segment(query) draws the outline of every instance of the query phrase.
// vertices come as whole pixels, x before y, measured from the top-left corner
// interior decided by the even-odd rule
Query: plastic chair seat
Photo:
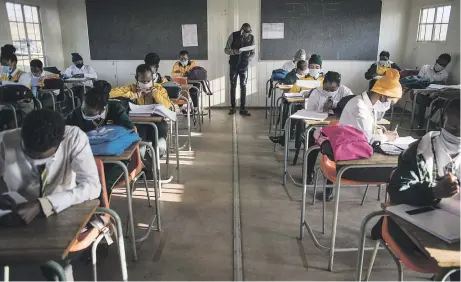
[[[173,102],[173,103],[177,105],[183,105],[188,104],[188,102],[184,100],[180,99],[175,99],[171,101]]]
[[[336,183],[336,163],[330,160],[327,156],[323,155],[321,155],[320,163],[320,167],[324,174],[331,182]],[[345,178],[341,179],[341,184],[344,185],[376,185],[385,184],[385,182],[362,182],[353,180],[343,179]]]

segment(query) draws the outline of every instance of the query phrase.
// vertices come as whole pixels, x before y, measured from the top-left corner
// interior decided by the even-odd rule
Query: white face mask
[[[435,73],[436,72],[439,72],[443,70],[445,68],[440,65],[441,64],[436,63],[433,68],[434,68]]]
[[[152,88],[153,82],[151,81],[147,83],[143,83],[139,82],[138,83],[139,88],[144,89],[148,89]]]
[[[449,132],[443,128],[442,128],[439,140],[442,147],[449,154],[456,154],[461,152],[461,138],[454,135]]]
[[[387,66],[389,62],[388,60],[380,60],[379,62],[381,66]]]
[[[317,78],[319,75],[321,70],[319,69],[309,69],[309,75],[312,77]]]
[[[327,91],[323,89],[323,91],[325,94],[326,95],[330,98],[330,97],[334,97],[338,92],[339,89],[335,91],[331,92]]]
[[[55,159],[55,154],[50,157],[43,159],[35,159],[29,158],[30,163],[34,166],[38,166],[45,165],[49,162]]]
[[[105,117],[106,111],[104,108],[103,112],[98,115],[92,116],[87,116],[82,109],[81,113],[82,111],[82,114],[83,118],[88,121],[93,121],[99,119],[104,119]]]
[[[391,105],[391,102],[389,101],[383,102],[379,100],[373,105],[374,110],[377,112],[385,112],[390,109]]]
[[[181,60],[180,62],[182,66],[185,66],[183,67],[187,66],[187,65],[189,61],[187,60]]]

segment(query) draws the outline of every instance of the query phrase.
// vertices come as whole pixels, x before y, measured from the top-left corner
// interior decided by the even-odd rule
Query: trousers
[[[234,108],[236,107],[236,95],[237,79],[240,78],[240,108],[245,110],[246,106],[246,88],[248,77],[248,70],[239,70],[231,65],[230,72],[231,94],[231,107]]]

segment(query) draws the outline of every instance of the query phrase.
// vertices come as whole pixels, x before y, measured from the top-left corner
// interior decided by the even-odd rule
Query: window
[[[6,2],[6,5],[9,22],[13,44],[16,48],[16,54],[18,58],[18,68],[28,71],[29,69],[29,62],[33,59],[40,59],[44,63],[44,54],[40,20],[38,7],[34,6],[15,3]]]
[[[451,5],[447,5],[443,6],[440,6],[421,9],[420,12],[418,32],[417,41],[426,42],[433,42],[446,41],[448,27],[451,9]]]

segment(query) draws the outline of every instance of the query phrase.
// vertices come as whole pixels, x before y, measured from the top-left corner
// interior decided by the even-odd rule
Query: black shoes
[[[231,107],[228,113],[230,115],[234,115],[236,113],[236,109],[232,107],[232,109]]]
[[[241,111],[239,112],[241,116],[251,116],[251,115],[248,110],[244,109],[243,110],[239,110]]]
[[[313,185],[314,183],[314,173],[309,173],[307,174],[306,183],[308,185]]]
[[[326,194],[326,202],[329,202],[333,200],[333,188],[325,188]],[[323,201],[323,192],[319,192],[321,193],[317,193],[316,199],[322,201]]]
[[[269,136],[269,138],[273,143],[281,145],[283,148],[285,145],[285,136]]]

